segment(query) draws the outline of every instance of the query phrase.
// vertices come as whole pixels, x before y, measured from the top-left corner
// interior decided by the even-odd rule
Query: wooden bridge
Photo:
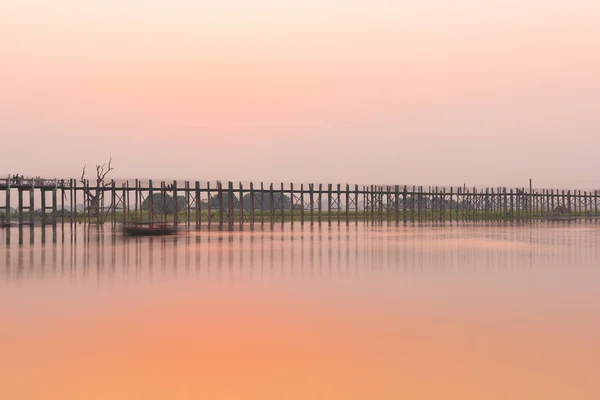
[[[451,188],[394,185],[390,186],[335,184],[250,184],[184,182],[161,182],[155,185],[152,180],[125,181],[117,185],[114,180],[90,185],[89,180],[82,183],[74,179],[0,178],[0,191],[4,191],[5,204],[0,209],[3,219],[19,225],[110,224],[114,229],[119,223],[142,222],[155,222],[199,227],[204,226],[232,229],[236,226],[283,223],[370,223],[402,223],[406,224],[435,223],[535,221],[544,220],[596,220],[599,216],[599,191],[557,190],[536,190],[521,188]],[[12,209],[11,196],[17,194],[17,202]]]

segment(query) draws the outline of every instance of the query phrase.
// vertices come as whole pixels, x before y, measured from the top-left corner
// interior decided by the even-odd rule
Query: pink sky
[[[596,1],[487,1],[457,0],[440,6],[439,1],[320,1],[288,2],[271,0],[206,2],[187,0],[78,1],[70,0],[41,1],[7,0],[0,15],[0,131],[5,149],[0,157],[0,173],[76,176],[84,163],[93,164],[113,156],[116,176],[269,181],[316,181],[378,183],[525,185],[531,176],[537,186],[600,188],[600,4]]]

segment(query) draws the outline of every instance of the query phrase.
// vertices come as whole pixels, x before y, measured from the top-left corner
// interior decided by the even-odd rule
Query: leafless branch
[[[104,181],[105,178],[108,173],[113,170],[112,165],[112,158],[111,156],[108,163],[108,167],[105,163],[101,165],[97,165],[96,167],[97,171],[97,179],[99,183]]]
[[[84,165],[81,176],[80,181],[81,183],[85,184],[85,177],[86,169],[86,165]]]

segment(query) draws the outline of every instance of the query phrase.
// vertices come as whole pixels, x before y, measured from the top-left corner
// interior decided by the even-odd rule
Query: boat
[[[10,219],[5,219],[7,218],[3,215],[1,216],[0,217],[0,228],[9,228],[13,225]]]
[[[551,221],[566,221],[564,222],[572,221],[576,221],[580,218],[579,217],[566,215],[551,215],[546,217],[546,220]]]
[[[123,226],[123,232],[125,235],[132,236],[161,235],[169,235],[177,233],[177,229],[174,225],[161,224],[146,222],[138,222]]]

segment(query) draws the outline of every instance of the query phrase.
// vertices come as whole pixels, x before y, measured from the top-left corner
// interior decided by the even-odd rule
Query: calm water
[[[360,226],[289,227],[238,232],[196,232],[168,238],[126,238],[101,231],[34,229],[0,231],[0,399],[515,399],[599,399],[600,389],[600,225],[569,225],[425,227]]]

